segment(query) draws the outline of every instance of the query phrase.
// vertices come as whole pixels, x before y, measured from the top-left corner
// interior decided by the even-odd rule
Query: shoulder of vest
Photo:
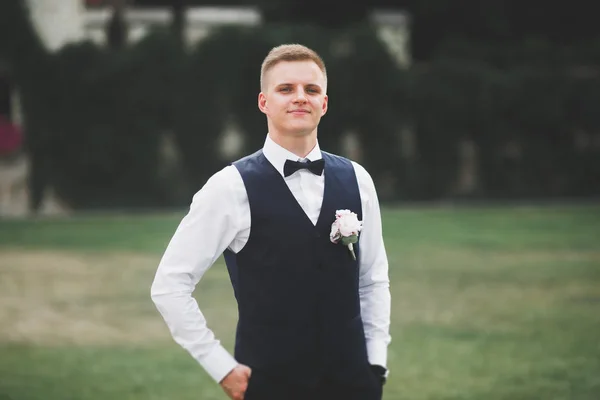
[[[255,160],[260,157],[263,153],[262,149],[261,149],[252,154],[243,157],[231,163],[232,165],[241,164],[247,163],[247,162]]]
[[[344,164],[346,164],[353,167],[352,162],[353,161],[348,158],[338,155],[324,151],[321,151],[322,154],[324,158],[328,158],[333,159]]]

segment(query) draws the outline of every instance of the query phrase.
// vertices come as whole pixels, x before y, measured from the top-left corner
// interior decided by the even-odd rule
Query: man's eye
[[[280,91],[285,92],[289,92],[291,89],[288,87],[283,87],[285,88],[281,88]]]

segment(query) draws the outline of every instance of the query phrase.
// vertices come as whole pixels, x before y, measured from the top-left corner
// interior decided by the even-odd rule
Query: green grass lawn
[[[385,389],[385,399],[438,400],[538,400],[600,400],[600,207],[564,207],[533,208],[384,209],[384,232],[389,256],[392,297],[392,342],[389,352],[390,379]],[[226,399],[218,385],[172,339],[150,299],[149,290],[158,261],[182,214],[162,215],[103,215],[65,219],[0,220],[0,400]],[[220,260],[205,276],[195,294],[211,326],[227,348],[231,349],[237,312],[224,265]]]

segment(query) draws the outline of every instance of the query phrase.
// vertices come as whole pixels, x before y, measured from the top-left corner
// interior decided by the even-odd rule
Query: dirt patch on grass
[[[167,329],[150,298],[150,287],[159,258],[136,254],[76,253],[48,251],[15,251],[1,250],[0,255],[0,341],[42,344],[94,344],[135,343],[140,344],[171,339]]]

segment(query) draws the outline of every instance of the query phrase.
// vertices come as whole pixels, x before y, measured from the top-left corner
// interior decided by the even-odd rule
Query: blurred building
[[[174,15],[171,1],[154,1],[152,6],[137,6],[135,0],[27,0],[33,22],[40,36],[49,50],[56,50],[70,42],[90,40],[98,44],[107,43],[107,27],[116,9],[122,9],[127,27],[127,42],[132,43],[140,39],[155,27],[171,25]],[[189,46],[207,36],[213,27],[230,24],[251,26],[261,24],[263,20],[261,9],[256,6],[228,6],[224,7],[204,6],[190,6],[185,8],[184,17],[185,22],[184,39]],[[408,47],[409,26],[407,15],[399,10],[374,9],[369,16],[377,24],[382,39],[389,47],[399,63],[406,65],[410,62]]]
[[[33,22],[38,32],[48,49],[57,50],[66,43],[84,40],[90,40],[101,45],[106,42],[106,30],[117,3],[122,3],[124,7],[124,14],[128,27],[128,40],[133,43],[141,38],[156,26],[164,26],[170,24],[172,20],[172,14],[169,7],[139,8],[134,5],[128,6],[126,1],[64,0],[27,0]],[[250,7],[220,8],[215,7],[196,7],[187,9],[185,39],[191,44],[206,36],[212,27],[225,24],[254,25],[260,23],[260,14],[257,9]]]

